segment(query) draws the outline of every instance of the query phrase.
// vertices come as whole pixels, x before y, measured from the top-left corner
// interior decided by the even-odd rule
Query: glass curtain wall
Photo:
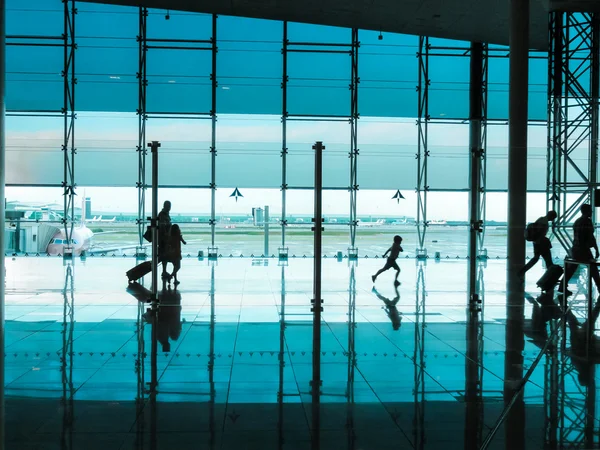
[[[183,252],[194,256],[211,248],[223,256],[274,256],[284,247],[295,257],[311,256],[315,140],[325,143],[323,167],[325,234],[325,256],[349,255],[357,247],[359,256],[380,256],[397,233],[404,237],[406,256],[414,256],[419,245],[419,230],[426,229],[423,245],[432,254],[465,257],[467,236],[469,43],[429,39],[426,55],[419,47],[419,37],[274,21],[174,12],[84,3],[36,0],[24,6],[15,0],[7,1],[7,208],[14,239],[9,240],[10,251],[44,253],[50,239],[67,225],[83,223],[95,233],[95,251],[136,252],[149,210],[150,160],[146,142],[160,140],[159,201],[172,200],[174,221],[181,223],[189,245]],[[488,62],[487,175],[486,190],[496,200],[486,208],[494,231],[487,234],[491,257],[505,257],[506,186],[508,89],[508,63],[506,47],[490,46]],[[545,192],[546,154],[547,61],[545,55],[531,54],[529,188],[532,194]],[[415,226],[421,198],[426,197],[427,226]],[[533,219],[544,211],[543,198],[533,197],[528,208]],[[416,174],[425,167],[427,184],[420,184]],[[426,105],[418,88],[427,85]],[[418,136],[426,128],[426,143]],[[426,74],[420,65],[427,58]],[[415,124],[421,111],[421,128]],[[49,228],[39,231],[42,222]]]

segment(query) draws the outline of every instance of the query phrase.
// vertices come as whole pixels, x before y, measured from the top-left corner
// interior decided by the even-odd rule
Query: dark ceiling
[[[373,30],[434,37],[509,45],[509,0],[102,0],[94,2],[112,4],[176,10],[288,21]],[[540,50],[546,50],[548,37],[547,27],[549,9],[560,9],[574,11],[600,11],[600,0],[530,0],[530,48]]]

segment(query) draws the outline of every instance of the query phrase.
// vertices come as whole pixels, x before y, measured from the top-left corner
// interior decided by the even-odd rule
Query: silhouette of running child
[[[383,268],[379,270],[376,274],[372,276],[372,281],[375,282],[378,276],[382,273],[392,268],[396,269],[395,281],[394,283],[397,287],[399,284],[398,277],[400,273],[400,269],[396,262],[400,252],[404,252],[401,246],[402,238],[398,235],[394,236],[394,241],[391,247],[384,253],[383,258],[389,253],[386,263]]]
[[[399,330],[401,323],[402,317],[396,306],[400,299],[400,293],[399,295],[397,284],[395,287],[395,291],[396,297],[392,300],[383,296],[379,293],[375,287],[372,288],[372,292],[381,300],[384,302],[385,306],[384,308],[387,314],[391,321],[394,330]]]
[[[186,241],[183,239],[180,228],[177,224],[172,225],[170,234],[168,238],[168,242],[166,256],[164,266],[168,262],[173,263],[173,271],[169,277],[169,280],[174,277],[174,285],[176,286],[180,284],[177,278],[177,274],[181,267],[182,254],[181,247],[181,243],[187,245]]]

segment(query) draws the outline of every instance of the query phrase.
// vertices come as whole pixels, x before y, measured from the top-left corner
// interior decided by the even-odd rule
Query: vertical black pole
[[[158,228],[158,149],[161,145],[158,141],[153,141],[147,145],[151,148],[152,164],[152,215],[150,219],[152,234],[152,287],[151,308],[153,320],[151,350],[151,391],[154,392],[157,385],[157,326],[158,294],[158,241],[159,237]]]
[[[313,366],[312,389],[312,450],[318,450],[320,447],[320,401],[321,385],[320,366],[321,344],[321,324],[322,302],[321,293],[322,249],[322,233],[323,229],[322,225],[323,221],[322,216],[322,152],[325,148],[322,142],[318,141],[313,147],[315,151],[315,175],[314,198],[314,224],[313,228],[314,234],[314,260],[313,283],[314,290],[312,303],[313,321],[313,355],[312,362]]]
[[[523,396],[517,388],[523,377],[523,360],[524,336],[523,332],[524,312],[524,285],[518,274],[518,270],[523,266],[525,259],[525,249],[524,228],[526,219],[527,166],[528,83],[529,51],[529,2],[518,0],[510,0],[509,112],[508,197],[508,250],[507,273],[507,308],[504,397],[505,404],[509,404],[515,395],[519,396],[512,407],[505,424],[505,432],[506,448],[525,448],[525,418]]]
[[[5,0],[0,0],[0,201],[2,201],[4,208],[5,196],[5,90]],[[5,281],[5,262],[3,256],[0,260],[0,348],[4,350],[4,337]],[[5,434],[4,393],[4,358],[0,358],[0,449],[5,449]],[[5,249],[5,216],[3,212],[0,216],[0,249]]]

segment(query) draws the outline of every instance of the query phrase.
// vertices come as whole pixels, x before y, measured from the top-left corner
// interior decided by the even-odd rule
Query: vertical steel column
[[[288,152],[287,143],[287,120],[288,116],[287,105],[287,88],[289,80],[288,71],[288,32],[287,21],[283,21],[283,43],[282,54],[283,64],[281,89],[282,87],[282,149],[281,153],[282,163],[282,181],[281,185],[282,199],[281,235],[281,248],[284,249],[286,244],[287,208],[287,156]]]
[[[593,204],[595,190],[598,185],[597,173],[598,157],[598,133],[599,57],[599,19],[597,14],[583,13],[567,13],[558,11],[550,13],[549,30],[550,43],[549,60],[549,92],[547,191],[547,203],[549,209],[555,209],[558,213],[558,218],[554,221],[553,228],[554,235],[563,247],[569,252],[573,240],[572,231],[572,222],[579,214],[579,207],[586,202]],[[586,158],[582,154],[587,144],[588,151]]]
[[[428,37],[419,36],[419,50],[417,54],[418,60],[418,117],[417,121],[418,129],[418,144],[416,157],[417,161],[417,221],[416,221],[418,236],[417,258],[426,258],[425,238],[428,225],[427,216],[427,193],[429,189],[427,177],[429,152],[428,147],[428,124],[430,119],[428,105],[430,80],[428,72],[429,66],[429,52],[430,48]]]
[[[471,46],[470,63],[470,145],[470,169],[469,176],[470,180],[469,201],[470,205],[469,262],[468,283],[469,307],[470,311],[477,311],[480,301],[477,283],[478,243],[479,235],[483,229],[483,222],[480,217],[481,205],[481,173],[484,150],[481,146],[482,139],[483,105],[483,66],[484,48],[483,44],[472,42]]]
[[[138,155],[138,180],[136,184],[138,192],[138,220],[137,218],[139,247],[136,252],[136,256],[141,256],[144,254],[143,247],[144,242],[143,235],[145,231],[146,218],[145,209],[146,175],[146,157],[147,153],[146,144],[146,126],[147,116],[146,112],[147,76],[146,62],[147,52],[147,22],[148,10],[144,7],[139,7],[139,33],[137,37],[139,58],[139,65],[136,77],[138,80],[138,107],[136,111],[138,118],[138,144],[136,148]]]
[[[480,139],[480,147],[482,151],[480,164],[479,200],[479,219],[481,222],[481,232],[478,233],[478,257],[481,259],[487,259],[487,252],[485,245],[487,202],[487,123],[488,101],[488,89],[489,59],[488,44],[483,44],[482,69],[481,112],[482,119],[480,125],[481,132]]]
[[[313,315],[313,334],[312,379],[311,383],[312,399],[312,448],[318,450],[320,447],[320,399],[322,382],[320,373],[321,339],[321,314],[323,310],[323,301],[321,297],[322,265],[322,235],[323,229],[322,206],[322,153],[325,147],[321,141],[317,141],[312,147],[315,152],[314,197],[314,216],[313,220],[314,242],[313,289],[312,309]]]
[[[0,0],[0,200],[5,207],[5,129],[5,31],[5,0]],[[4,329],[5,325],[5,273],[6,269],[5,262],[5,258],[1,256],[0,261],[0,348],[5,349],[5,333]],[[5,418],[4,395],[4,386],[5,358],[0,358],[0,450],[5,449]],[[5,244],[5,213],[0,214],[0,247],[4,252]]]
[[[75,142],[75,89],[76,80],[75,73],[75,53],[76,49],[75,36],[75,18],[77,11],[75,7],[75,0],[63,0],[64,8],[64,29],[62,38],[64,43],[64,67],[62,72],[63,82],[63,106],[62,111],[64,122],[62,152],[63,150],[63,163],[64,175],[62,184],[64,199],[64,207],[62,220],[67,244],[64,248],[64,257],[71,257],[73,249],[72,244],[72,235],[74,227],[75,213],[75,157],[76,153]]]
[[[151,311],[153,320],[152,331],[151,354],[151,379],[150,384],[151,392],[155,392],[157,385],[157,323],[158,301],[158,245],[159,235],[158,212],[158,179],[159,165],[158,150],[161,145],[158,141],[153,141],[147,145],[151,148],[152,162],[152,215],[150,219],[152,234],[152,263]]]
[[[518,270],[523,266],[525,259],[525,247],[524,230],[526,217],[527,169],[528,84],[529,52],[529,2],[518,0],[510,0],[510,9],[509,131],[508,178],[508,250],[507,273],[507,308],[504,401],[509,405],[515,395],[519,395],[508,416],[505,425],[505,438],[507,448],[522,448],[524,444],[524,405],[522,392],[518,394],[518,386],[523,377],[523,360],[524,336],[523,332],[524,312],[524,286],[518,275]]]
[[[212,35],[211,39],[212,47],[212,59],[211,82],[211,109],[210,113],[211,119],[211,145],[210,149],[211,155],[211,180],[210,184],[211,192],[211,216],[210,220],[211,230],[211,247],[215,248],[216,208],[216,160],[217,152],[216,145],[217,111],[217,90],[218,86],[217,77],[217,53],[218,49],[217,44],[217,15],[213,13],[212,20]]]
[[[357,165],[359,152],[357,139],[359,114],[358,109],[358,89],[360,80],[358,70],[358,60],[360,43],[358,37],[358,29],[352,29],[351,64],[351,82],[350,86],[351,96],[351,115],[350,119],[351,131],[351,146],[349,154],[350,162],[350,181],[349,185],[350,197],[350,215],[349,219],[350,233],[350,246],[356,255],[355,245],[357,224],[357,194],[358,190]]]

